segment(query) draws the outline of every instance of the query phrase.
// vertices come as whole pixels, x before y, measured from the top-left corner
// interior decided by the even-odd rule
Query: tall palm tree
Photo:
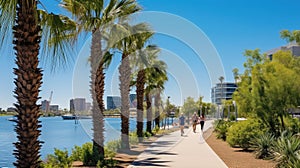
[[[154,65],[157,69],[158,76],[156,81],[156,85],[155,100],[154,106],[155,104],[155,126],[159,128],[160,128],[160,124],[159,126],[160,120],[160,112],[159,108],[161,105],[161,93],[164,89],[165,82],[168,80],[166,69],[167,67],[165,63],[166,62],[161,61],[157,61]]]
[[[221,84],[221,102],[223,98],[223,84],[224,78],[225,77],[221,76],[220,75],[219,80]]]
[[[238,72],[239,72],[238,68],[235,68],[232,70],[235,82],[236,85],[239,79],[239,75]]]
[[[225,77],[221,76],[220,75],[219,80],[221,84],[221,101],[220,99],[222,105],[223,101],[222,103],[223,97],[223,82],[224,78]],[[222,113],[222,119],[224,116],[224,110],[222,107],[223,112]]]
[[[167,79],[166,72],[166,66],[164,62],[156,59],[152,61],[151,67],[146,68],[146,85],[145,94],[146,98],[147,114],[147,120],[146,131],[150,133],[152,133],[152,122],[153,118],[152,113],[152,95],[155,94],[158,99],[155,105],[156,105],[156,109],[157,109],[155,114],[156,116],[156,123],[159,123],[159,114],[158,107],[160,100],[160,96],[157,95],[158,94],[160,95],[162,89],[163,91],[164,87],[164,84]]]
[[[108,51],[110,48],[103,49],[102,43],[106,40],[105,38],[105,34],[110,31],[110,25],[118,18],[127,16],[140,10],[140,9],[135,0],[110,0],[106,7],[104,7],[104,0],[91,0],[87,1],[75,0],[63,0],[63,7],[72,13],[79,22],[83,27],[85,31],[92,33],[92,40],[90,62],[91,60],[91,79],[90,88],[92,100],[93,130],[94,130],[93,139],[93,148],[94,156],[99,156],[98,160],[104,157],[104,120],[103,116],[104,106],[104,102],[103,100],[105,79],[104,68],[108,66],[112,56]]]
[[[76,25],[65,17],[61,15],[49,14],[47,12],[38,10],[37,5],[38,1],[34,0],[28,0],[24,1],[16,0],[0,0],[0,17],[1,27],[0,25],[1,46],[10,37],[9,33],[13,32],[13,42],[16,58],[17,68],[14,68],[15,80],[16,89],[14,91],[17,102],[14,104],[17,112],[17,123],[15,129],[18,140],[15,144],[14,154],[16,158],[16,162],[13,164],[17,167],[39,167],[40,162],[40,156],[41,142],[39,138],[41,131],[40,129],[41,125],[39,120],[40,114],[39,110],[41,105],[37,105],[38,98],[40,100],[39,93],[42,82],[42,69],[38,67],[39,65],[39,53],[41,40],[45,40],[44,43],[48,45],[44,50],[48,50],[52,57],[53,63],[58,63],[65,60],[63,59],[55,59],[65,55],[60,52],[64,51],[65,47],[69,47],[66,42],[69,40],[67,33],[71,34],[72,31],[76,30]],[[41,25],[45,29],[42,33]]]
[[[121,145],[122,149],[130,149],[129,142],[129,97],[130,84],[131,70],[129,56],[135,54],[136,50],[141,48],[144,44],[141,43],[141,39],[138,39],[142,36],[145,36],[145,34],[149,34],[149,30],[150,30],[148,25],[144,23],[140,23],[132,26],[125,20],[120,20],[119,24],[115,24],[110,36],[110,42],[109,46],[113,46],[122,53],[122,59],[121,64],[119,67],[119,73],[121,100],[121,140],[122,144]]]
[[[146,79],[146,67],[147,67],[151,66],[151,62],[156,58],[159,51],[158,47],[154,45],[148,45],[148,46],[137,51],[136,55],[134,57],[130,57],[133,58],[130,63],[134,63],[133,67],[135,67],[138,72],[137,71],[135,86],[136,84],[137,104],[137,134],[139,138],[139,140],[142,140],[143,134],[143,120],[144,104],[143,106],[144,98],[144,90]],[[144,33],[144,38],[143,35],[139,36],[139,43],[145,43],[144,41],[149,39],[154,34],[149,31],[149,34]]]

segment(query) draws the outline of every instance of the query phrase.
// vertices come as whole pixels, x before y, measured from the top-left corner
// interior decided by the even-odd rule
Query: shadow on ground
[[[142,166],[144,167],[149,166],[164,167],[169,167],[166,165],[163,164],[166,163],[170,162],[171,161],[166,161],[158,160],[158,158],[147,158],[147,159],[136,161],[132,163],[132,165],[137,166]]]

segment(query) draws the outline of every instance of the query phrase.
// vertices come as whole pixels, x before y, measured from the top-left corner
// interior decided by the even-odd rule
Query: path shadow
[[[151,158],[144,159],[142,160],[135,161],[131,164],[135,166],[140,166],[144,167],[149,166],[164,167],[170,167],[168,166],[163,164],[166,163],[171,162],[169,161],[165,161],[161,160],[163,161],[158,160],[158,158],[155,158],[153,157]]]

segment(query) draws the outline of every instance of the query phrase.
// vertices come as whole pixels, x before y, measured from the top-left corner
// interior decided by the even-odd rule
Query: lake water
[[[70,153],[75,144],[80,146],[87,142],[91,142],[92,138],[92,119],[85,119],[79,120],[79,124],[75,124],[75,120],[64,120],[60,117],[41,117],[40,119],[42,122],[42,133],[40,139],[45,142],[42,145],[41,154],[43,159],[49,154],[53,154],[54,148],[63,149],[67,149]],[[12,116],[5,116],[0,118],[0,167],[13,167],[13,163],[15,159],[13,154],[14,146],[12,143],[17,141],[16,136],[14,129],[14,124],[16,123],[6,120]],[[120,131],[121,129],[120,118],[105,118],[105,142],[121,138],[120,137]],[[136,128],[136,120],[130,117],[130,131],[134,131]]]

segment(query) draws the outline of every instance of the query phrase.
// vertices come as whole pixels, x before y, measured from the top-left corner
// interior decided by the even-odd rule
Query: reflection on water
[[[42,145],[41,153],[43,160],[47,154],[51,154],[54,152],[54,148],[62,149],[66,149],[70,152],[74,145],[81,145],[87,142],[91,142],[92,136],[92,119],[84,119],[79,121],[79,124],[75,124],[74,120],[64,120],[60,117],[41,117],[40,119],[42,122],[42,133],[40,139],[45,142]],[[15,160],[13,153],[14,145],[11,143],[16,142],[16,134],[14,131],[14,122],[6,120],[12,116],[6,116],[4,117],[0,117],[0,167],[13,167],[13,163]],[[105,118],[105,142],[116,139],[120,138],[120,118]],[[136,121],[131,118],[130,121],[130,131],[136,130]]]

